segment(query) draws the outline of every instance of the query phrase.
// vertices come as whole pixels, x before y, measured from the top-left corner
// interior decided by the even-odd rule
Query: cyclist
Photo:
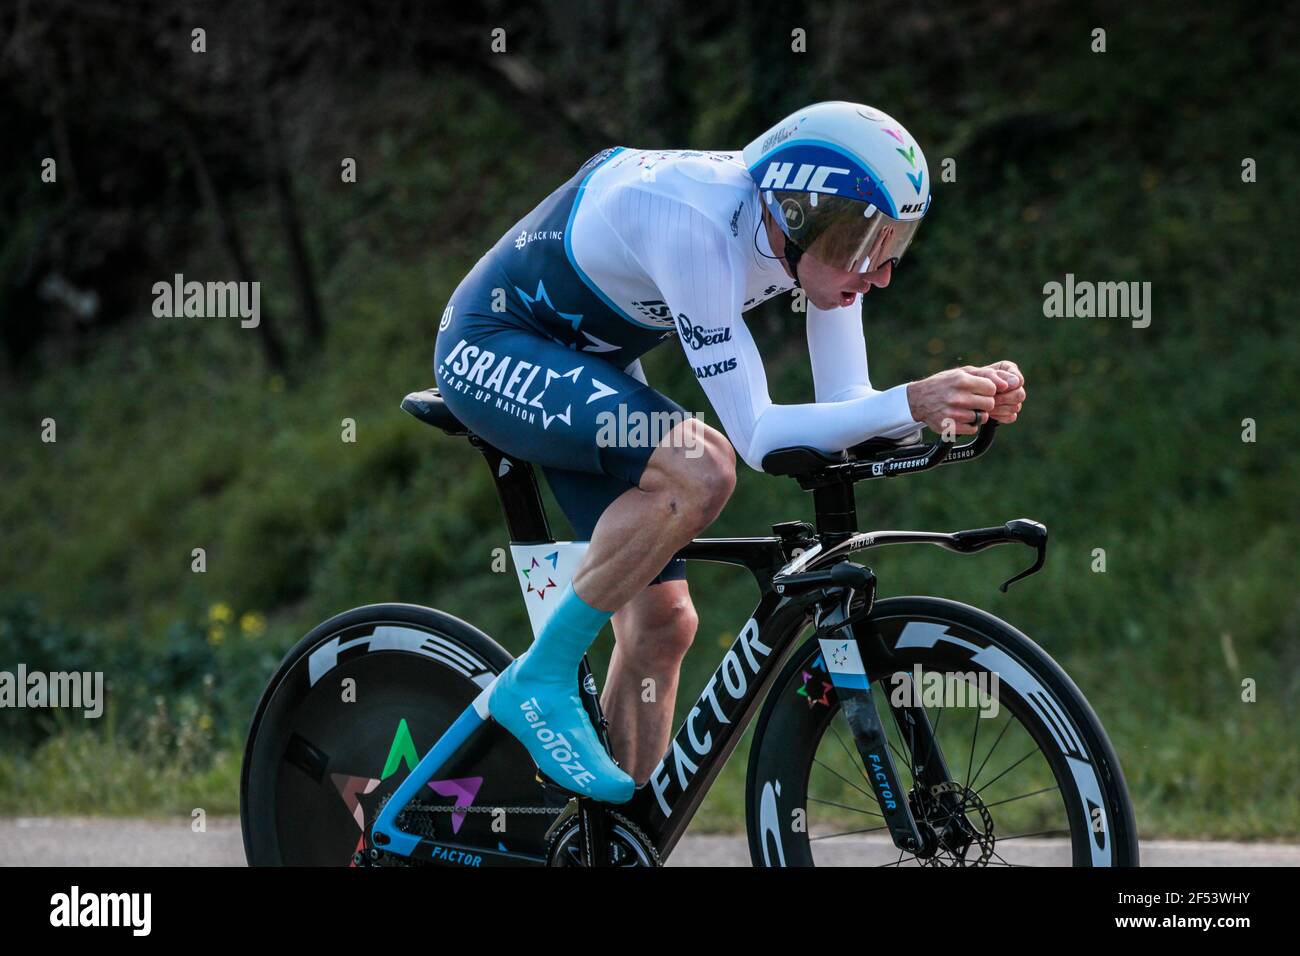
[[[524,744],[548,778],[570,790],[613,803],[625,802],[649,776],[669,742],[679,666],[694,637],[696,621],[681,563],[672,556],[715,519],[734,490],[736,454],[757,471],[767,451],[802,444],[833,452],[874,436],[901,437],[924,425],[969,435],[990,418],[1013,423],[1025,398],[1023,376],[1013,362],[954,369],[878,392],[870,383],[859,297],[886,285],[931,203],[929,172],[920,147],[900,123],[881,111],[855,103],[825,102],[799,109],[739,151],[611,149],[598,153],[499,240],[455,290],[439,324],[435,374],[445,402],[465,425],[504,452],[540,465],[559,503],[588,550],[531,648],[502,673],[486,694],[489,713]],[[777,406],[769,398],[763,364],[741,313],[796,286],[807,296],[807,341],[815,384],[815,403]],[[638,358],[653,346],[676,337],[725,431],[725,436],[646,383]],[[617,640],[603,698],[617,764],[604,751],[577,695],[576,672],[582,656],[611,616]],[[642,703],[646,678],[654,681],[654,703]],[[671,423],[664,434],[634,424]]]

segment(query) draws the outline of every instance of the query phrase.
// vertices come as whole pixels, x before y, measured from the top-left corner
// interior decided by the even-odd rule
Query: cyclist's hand
[[[971,365],[961,368],[944,371],[907,385],[907,395],[913,419],[922,422],[935,432],[942,434],[946,428],[953,427],[956,434],[965,435],[977,432],[975,411],[981,412],[981,423],[987,422],[995,407],[998,381],[989,376],[981,375]]]
[[[991,418],[1005,425],[1016,421],[1026,396],[1023,374],[1015,363],[1005,360],[977,369],[967,369],[974,374],[988,378],[996,383],[998,388],[995,398],[995,406],[991,413]]]

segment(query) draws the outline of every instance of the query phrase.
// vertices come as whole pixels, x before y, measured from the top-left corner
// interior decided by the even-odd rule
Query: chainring
[[[632,822],[618,813],[605,810],[606,844],[610,853],[609,866],[622,867],[657,867],[662,865],[658,852],[648,837]],[[581,866],[580,821],[575,813],[557,828],[553,834],[548,847],[548,866]]]

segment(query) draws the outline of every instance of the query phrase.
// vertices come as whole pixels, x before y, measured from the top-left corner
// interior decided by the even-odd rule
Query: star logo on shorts
[[[531,314],[540,321],[554,323],[562,320],[572,326],[576,331],[583,317],[583,314],[567,313],[559,311],[552,302],[544,285],[544,281],[539,279],[536,292],[531,296],[522,289],[516,286],[516,291]]]

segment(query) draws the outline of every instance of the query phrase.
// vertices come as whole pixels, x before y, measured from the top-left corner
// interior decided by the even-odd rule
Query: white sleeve
[[[717,223],[689,205],[648,191],[626,189],[624,200],[636,204],[636,217],[614,210],[621,222],[637,222],[637,230],[625,230],[624,241],[676,316],[681,345],[738,456],[759,472],[764,455],[777,448],[802,444],[834,453],[869,437],[902,428],[912,422],[904,387],[839,401],[792,405],[773,405],[768,392],[765,372],[755,343],[742,317],[745,269],[738,247],[729,241]]]
[[[862,296],[858,295],[852,306],[824,310],[807,301],[807,339],[817,403],[836,402],[882,394],[872,387],[869,376],[867,352],[862,323]],[[903,437],[916,431],[920,424],[912,421],[909,408],[906,423],[890,431],[878,433],[884,437]],[[906,383],[886,391],[906,403]]]

